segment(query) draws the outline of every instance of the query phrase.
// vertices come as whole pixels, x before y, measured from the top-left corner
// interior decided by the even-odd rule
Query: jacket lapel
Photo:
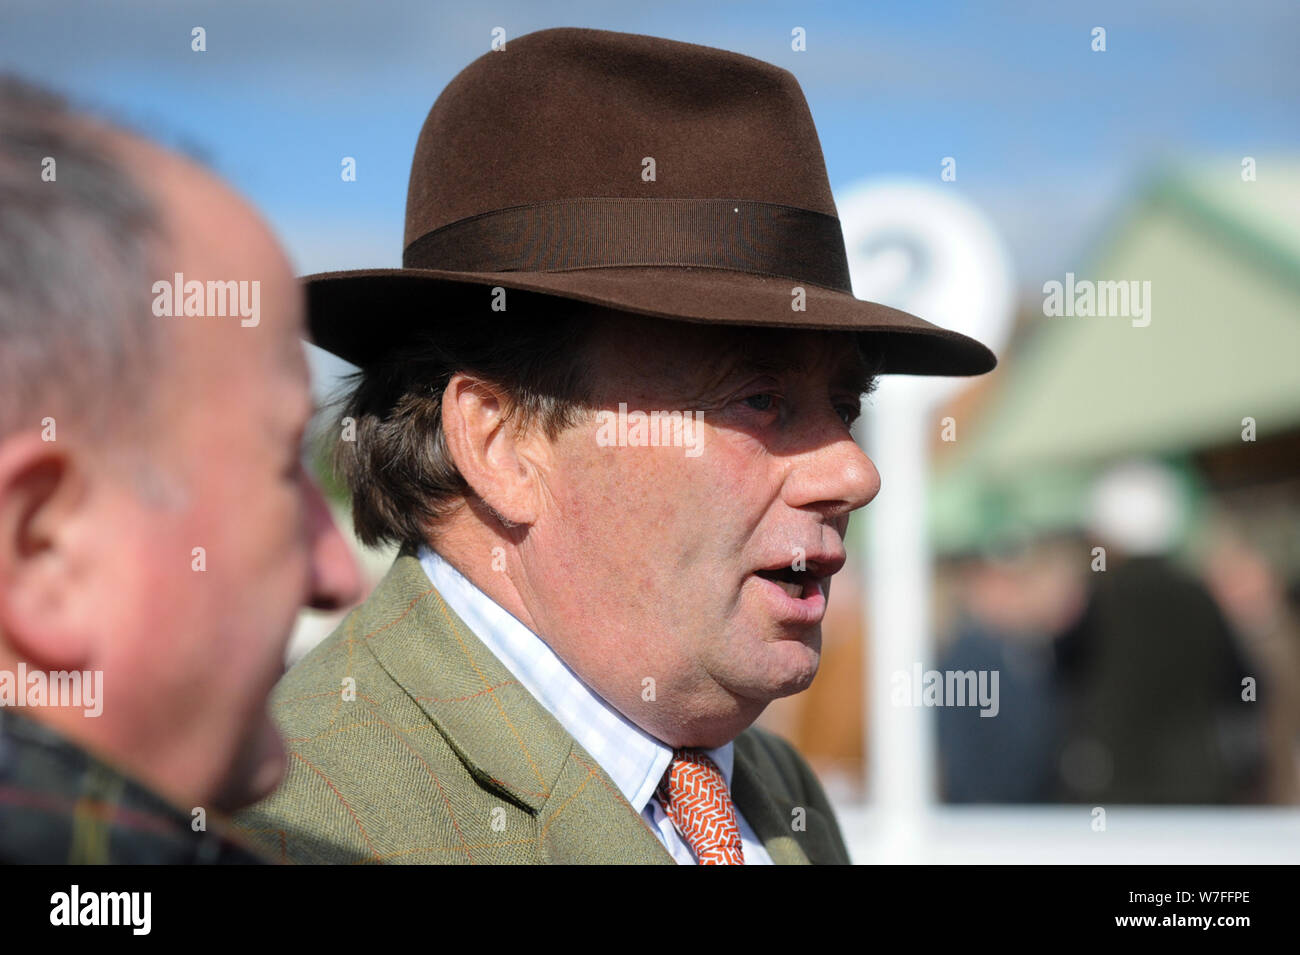
[[[480,786],[531,811],[538,819],[539,848],[548,861],[582,863],[673,863],[670,855],[600,767],[450,609],[430,583],[415,555],[402,553],[369,601],[379,625],[391,628],[386,638],[369,645],[386,672],[420,707]]]
[[[833,812],[811,771],[791,747],[771,734],[751,727],[736,738],[735,745],[735,768],[733,774],[733,794],[737,804],[776,864],[850,864]]]
[[[732,791],[735,804],[762,843],[774,863],[778,865],[808,865],[810,860],[794,837],[791,822],[795,817],[796,807],[793,802],[782,798],[776,792],[771,780],[763,778],[761,763],[754,758],[749,747],[741,741],[746,739],[743,733],[735,742]]]

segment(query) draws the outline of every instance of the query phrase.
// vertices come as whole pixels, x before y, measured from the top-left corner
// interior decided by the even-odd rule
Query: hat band
[[[577,198],[521,205],[465,218],[427,233],[409,244],[403,255],[403,267],[477,272],[560,271],[616,267],[693,267],[746,272],[813,284],[852,294],[841,226],[837,217],[790,206],[746,200],[647,198]]]

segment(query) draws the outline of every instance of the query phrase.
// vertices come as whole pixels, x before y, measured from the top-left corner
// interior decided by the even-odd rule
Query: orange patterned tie
[[[703,751],[696,749],[677,749],[657,791],[657,795],[667,814],[694,852],[700,865],[744,865],[742,845],[734,807],[724,778],[718,767]]]

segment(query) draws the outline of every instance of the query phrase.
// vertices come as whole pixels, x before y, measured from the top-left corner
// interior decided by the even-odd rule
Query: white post
[[[931,855],[927,829],[936,802],[934,714],[920,704],[916,673],[934,666],[931,602],[932,561],[926,525],[929,442],[938,434],[935,408],[965,382],[950,378],[886,378],[865,417],[865,447],[881,474],[881,492],[866,509],[867,531],[863,556],[867,677],[864,713],[871,828],[869,862],[919,862]],[[858,187],[837,200],[856,296],[909,311],[933,323],[971,335],[996,351],[1010,333],[1012,280],[1009,259],[993,227],[980,212],[949,188],[911,182],[884,182]],[[904,694],[911,705],[895,705],[891,691],[905,680]]]
[[[881,492],[868,508],[864,567],[865,619],[868,643],[865,717],[869,740],[868,779],[872,813],[880,827],[878,849],[882,862],[913,862],[924,840],[924,822],[935,801],[933,715],[921,705],[898,705],[892,698],[898,681],[907,681],[903,689],[911,698],[915,668],[933,666],[931,606],[931,560],[926,534],[927,444],[932,434],[925,408],[910,400],[890,401],[885,396],[867,416],[866,451],[882,472]]]

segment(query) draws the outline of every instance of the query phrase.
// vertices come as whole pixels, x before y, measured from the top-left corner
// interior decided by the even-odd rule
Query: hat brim
[[[487,289],[498,286],[527,294],[530,304],[554,308],[566,299],[657,318],[700,323],[862,332],[883,361],[882,374],[965,376],[984,374],[997,366],[996,355],[975,339],[935,325],[909,313],[818,286],[806,285],[806,311],[792,311],[792,280],[723,270],[677,267],[621,267],[558,272],[469,272],[417,269],[373,269],[321,273],[305,276],[310,332],[316,345],[362,368],[389,355],[407,339],[442,322],[463,321],[472,314],[491,315]],[[517,299],[507,296],[507,306],[513,310]]]

